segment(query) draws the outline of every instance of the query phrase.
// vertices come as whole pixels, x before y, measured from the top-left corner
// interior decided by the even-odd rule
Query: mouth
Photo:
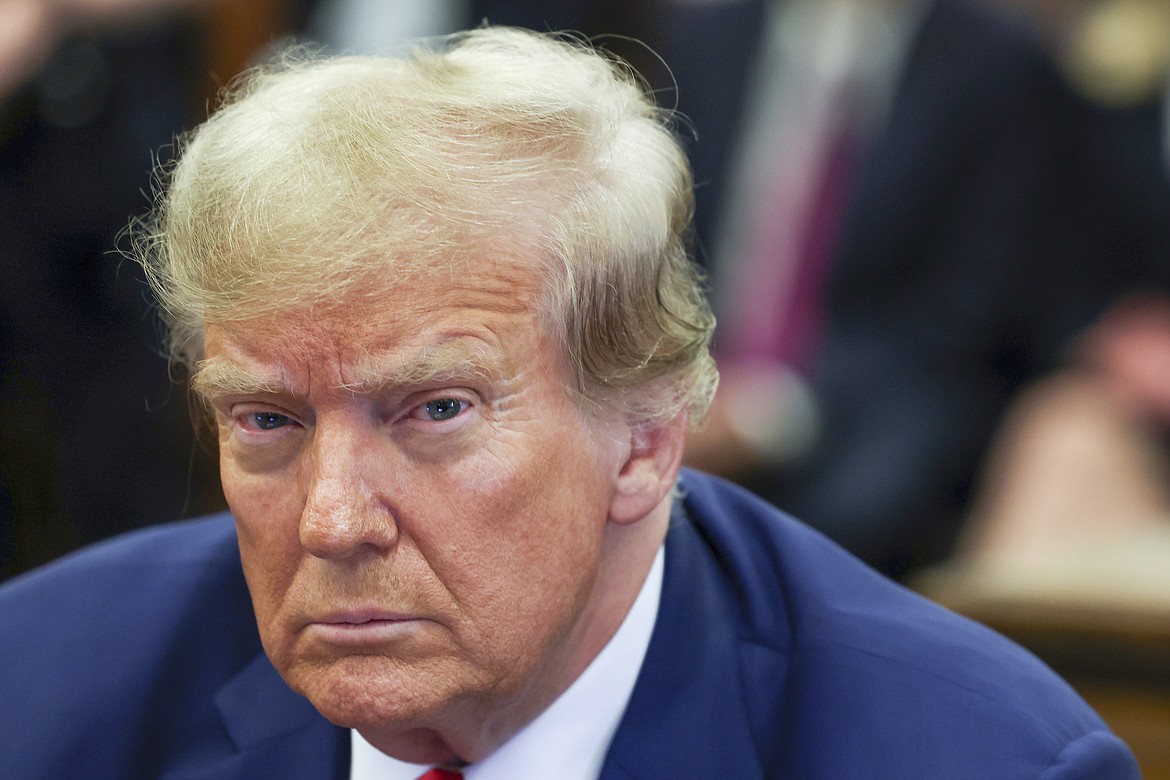
[[[373,622],[396,622],[417,619],[413,615],[377,609],[358,609],[356,610],[333,611],[311,621],[313,623],[329,625],[361,625]]]
[[[402,613],[368,610],[331,613],[311,621],[306,625],[306,631],[317,638],[334,643],[360,643],[379,642],[406,638],[422,629],[428,621],[417,616]]]

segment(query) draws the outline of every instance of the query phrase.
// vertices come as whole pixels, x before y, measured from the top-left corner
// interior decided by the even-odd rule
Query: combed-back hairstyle
[[[160,173],[156,208],[135,227],[134,254],[146,269],[169,329],[172,357],[190,366],[201,358],[204,326],[271,316],[306,304],[382,294],[434,259],[481,262],[493,246],[519,247],[543,268],[547,285],[543,315],[567,348],[581,400],[597,407],[615,404],[641,422],[662,421],[689,407],[692,422],[705,413],[718,378],[708,348],[714,323],[687,245],[693,196],[689,166],[670,128],[670,114],[655,107],[631,71],[582,42],[563,36],[487,27],[416,45],[406,57],[318,57],[296,51],[241,78],[214,116],[179,142],[178,162]]]

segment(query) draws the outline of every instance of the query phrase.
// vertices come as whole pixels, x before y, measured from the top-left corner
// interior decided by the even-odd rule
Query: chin
[[[410,670],[401,668],[384,657],[376,656],[349,656],[303,671],[293,670],[284,678],[293,689],[306,697],[325,718],[336,725],[366,731],[402,731],[421,727],[435,719],[443,707],[444,699],[435,686],[428,686],[424,675],[412,675]]]

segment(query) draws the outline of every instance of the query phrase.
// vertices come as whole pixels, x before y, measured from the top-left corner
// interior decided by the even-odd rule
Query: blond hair
[[[189,365],[201,357],[204,326],[271,315],[311,302],[382,293],[400,281],[402,272],[441,257],[473,257],[487,245],[512,242],[546,266],[545,314],[568,350],[579,396],[600,405],[615,403],[645,422],[672,418],[685,407],[694,422],[705,413],[718,378],[708,348],[714,324],[688,244],[693,195],[689,166],[670,128],[670,113],[656,108],[631,72],[586,44],[563,36],[503,28],[483,28],[417,45],[407,56],[315,58],[299,52],[249,74],[230,91],[221,110],[182,140],[177,164],[161,173],[157,208],[135,228],[134,254],[145,268],[169,329],[172,357]]]

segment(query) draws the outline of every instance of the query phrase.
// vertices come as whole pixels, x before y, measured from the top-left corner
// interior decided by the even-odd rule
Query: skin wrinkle
[[[440,382],[451,385],[474,379],[484,382],[498,381],[503,378],[500,370],[486,361],[486,347],[472,343],[478,338],[470,332],[444,333],[439,344],[425,348],[417,358],[404,365],[382,358],[368,357],[358,362],[349,372],[349,379],[338,386],[360,395],[399,393],[399,387]]]
[[[423,349],[407,363],[393,357],[365,358],[344,372],[348,377],[331,388],[365,396],[402,394],[402,388],[441,382],[449,385],[473,379],[488,382],[500,379],[499,369],[485,364],[482,358],[483,349],[468,349],[466,343],[476,337],[468,333],[444,334],[440,343]],[[246,369],[221,354],[198,363],[193,383],[196,391],[210,402],[227,395],[270,394],[297,394],[281,377]],[[339,352],[334,360],[339,375],[346,363]]]
[[[395,385],[424,384],[449,374],[454,378],[469,372],[468,367],[483,379],[498,378],[499,369],[473,359],[469,361],[459,346],[447,342],[462,335],[474,340],[478,336],[463,327],[443,334],[443,341],[428,348],[408,364],[396,366],[385,358],[374,359],[368,356],[356,362],[347,379],[337,385],[359,393],[373,393],[381,387],[390,391]],[[536,295],[524,293],[515,273],[509,271],[499,283],[486,283],[484,287],[455,286],[443,291],[437,301],[438,305],[456,302],[468,311],[468,321],[475,322],[477,313],[515,314],[529,310]],[[264,392],[278,393],[287,390],[281,378],[254,373],[221,357],[197,361],[191,382],[195,391],[208,400],[231,393]],[[329,315],[329,309],[314,307],[305,316],[306,320]],[[423,272],[412,267],[401,286],[410,286]],[[360,349],[364,344],[360,336],[348,343]],[[227,328],[241,326],[222,324]]]

